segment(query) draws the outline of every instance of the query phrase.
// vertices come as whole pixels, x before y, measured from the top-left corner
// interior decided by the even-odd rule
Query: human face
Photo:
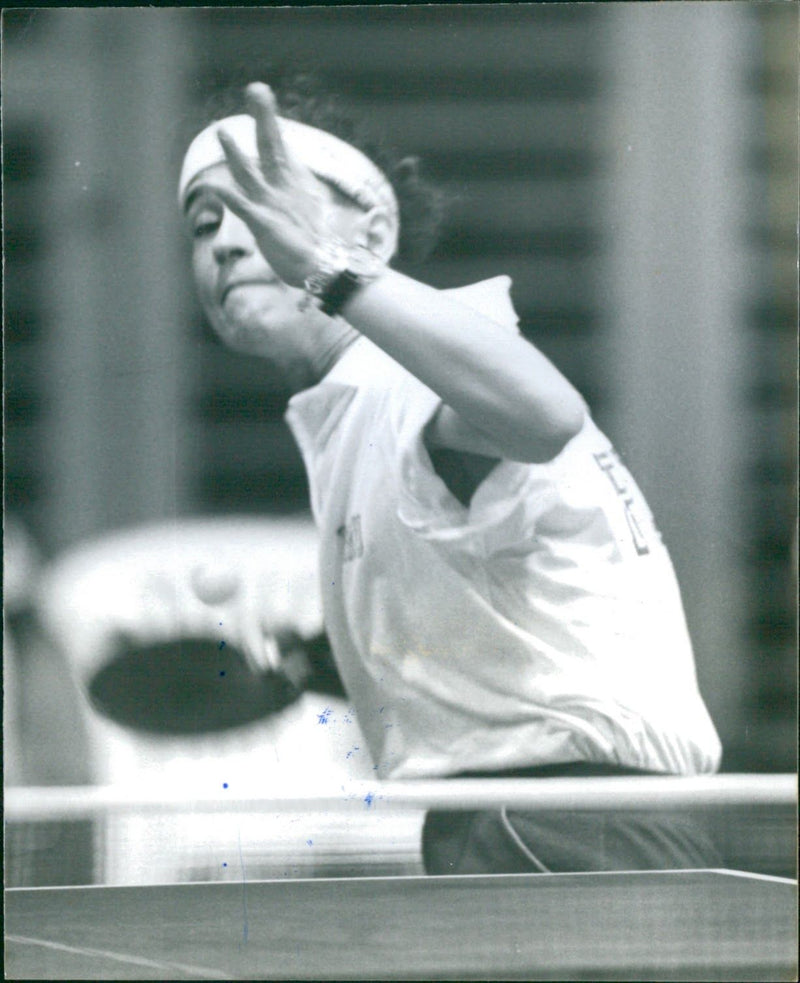
[[[192,246],[192,267],[199,298],[214,331],[227,345],[241,352],[266,357],[284,371],[293,388],[303,388],[314,383],[324,371],[325,354],[336,349],[345,332],[351,332],[344,323],[323,315],[313,306],[303,306],[304,290],[288,285],[277,276],[260,250],[248,226],[222,203],[205,182],[235,187],[235,183],[226,164],[216,164],[200,173],[187,189],[185,215]],[[350,209],[335,202],[329,188],[320,182],[320,191],[328,200],[337,225],[342,232],[346,231]]]

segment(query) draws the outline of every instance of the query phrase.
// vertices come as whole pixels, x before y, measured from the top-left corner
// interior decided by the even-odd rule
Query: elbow
[[[584,426],[587,414],[587,406],[577,393],[574,393],[573,398],[569,401],[569,405],[565,410],[561,423],[560,437],[562,440],[562,448],[571,440],[580,433]]]
[[[584,403],[576,394],[574,399],[570,399],[560,406],[557,412],[549,412],[539,426],[528,426],[524,435],[520,433],[520,439],[514,442],[515,446],[509,448],[508,458],[525,463],[546,463],[559,455],[567,445],[583,428],[587,411]]]

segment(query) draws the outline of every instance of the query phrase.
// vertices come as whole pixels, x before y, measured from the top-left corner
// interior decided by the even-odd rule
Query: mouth
[[[277,278],[264,278],[257,278],[237,280],[225,284],[222,288],[219,295],[219,301],[221,305],[225,303],[230,294],[237,289],[241,287],[254,286],[274,286],[279,282]]]

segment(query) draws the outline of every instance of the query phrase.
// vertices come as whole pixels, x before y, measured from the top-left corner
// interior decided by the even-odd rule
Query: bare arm
[[[428,430],[429,445],[521,461],[538,462],[553,458],[580,429],[584,415],[584,403],[574,388],[538,350],[521,337],[434,289],[391,270],[358,290],[343,312],[349,322],[439,395],[446,405]]]

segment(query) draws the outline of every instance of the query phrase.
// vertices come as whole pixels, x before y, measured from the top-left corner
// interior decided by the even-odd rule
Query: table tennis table
[[[5,891],[7,979],[344,979],[666,980],[797,980],[797,881],[725,870],[616,873],[369,877],[199,883],[130,887],[18,888]]]

